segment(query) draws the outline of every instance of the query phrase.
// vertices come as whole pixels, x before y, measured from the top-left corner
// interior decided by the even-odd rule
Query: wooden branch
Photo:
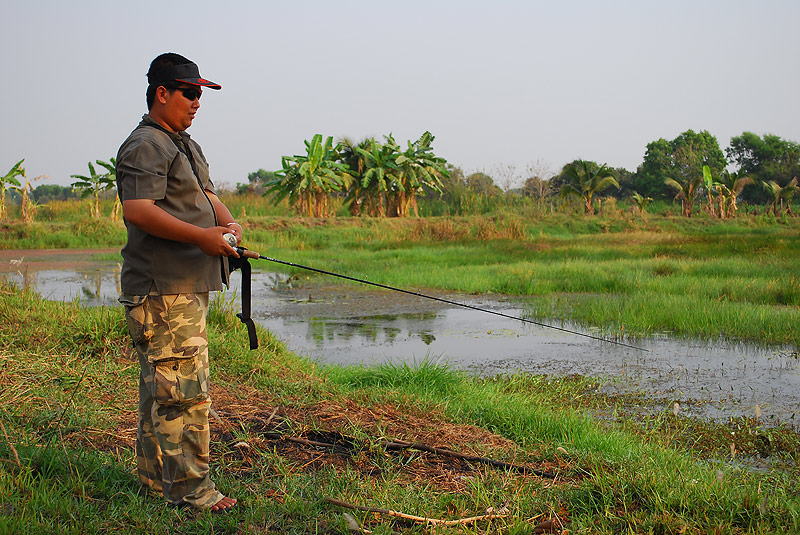
[[[545,478],[556,479],[556,474],[522,465],[518,465],[484,457],[465,454],[441,448],[434,447],[419,443],[413,443],[397,439],[398,440],[382,440],[378,442],[389,450],[413,449],[438,455],[462,459],[466,461],[487,464],[495,467],[512,470],[522,473],[532,474]],[[327,448],[334,452],[343,450],[348,451],[347,447],[333,443],[321,442],[295,437],[287,436],[277,432],[264,431],[259,433],[266,438],[291,441],[297,443],[317,447]],[[267,421],[271,421],[276,415],[274,410]]]
[[[517,465],[489,458],[464,454],[441,448],[433,447],[418,443],[413,443],[400,440],[383,441],[383,445],[388,449],[413,449],[433,453],[439,455],[459,458],[468,461],[492,465],[492,466],[514,470],[523,473],[531,473],[542,477],[553,478],[557,477],[553,473],[544,471],[521,465]]]
[[[430,524],[447,526],[462,525],[473,523],[477,521],[502,518],[508,517],[511,513],[504,507],[497,511],[492,508],[488,509],[488,514],[452,520],[447,520],[416,516],[407,514],[400,512],[387,509],[374,507],[351,504],[334,498],[324,498],[323,501],[349,509],[382,514],[416,522]]]
[[[301,444],[317,447],[322,447],[327,449],[331,449],[334,453],[338,447],[341,451],[343,448],[346,452],[349,451],[346,447],[331,443],[321,442],[301,438],[297,437],[285,436],[280,437],[285,440]]]

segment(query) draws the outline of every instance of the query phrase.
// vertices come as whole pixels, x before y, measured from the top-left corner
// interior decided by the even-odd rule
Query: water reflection
[[[18,287],[26,289],[31,287],[46,299],[64,301],[76,301],[85,306],[118,306],[117,298],[120,292],[119,265],[115,266],[107,266],[100,268],[87,268],[74,271],[66,271],[50,269],[44,270],[29,270],[9,272],[0,272],[0,279],[12,283]]]
[[[349,317],[343,318],[319,317],[310,317],[302,321],[293,321],[285,318],[281,325],[293,331],[297,329],[305,329],[306,340],[312,343],[316,349],[321,350],[326,349],[332,343],[351,343],[356,340],[375,346],[379,346],[385,344],[392,345],[398,342],[401,335],[407,331],[407,338],[413,338],[418,337],[424,344],[429,345],[437,339],[429,329],[419,329],[418,324],[432,321],[437,318],[436,312],[421,313]],[[271,324],[270,314],[257,313],[259,321],[265,324]]]

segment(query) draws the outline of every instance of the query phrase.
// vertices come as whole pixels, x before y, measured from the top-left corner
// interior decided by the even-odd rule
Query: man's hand
[[[233,234],[236,238],[238,244],[240,244],[242,239],[242,226],[235,222],[231,222],[226,225],[227,232]]]
[[[194,243],[209,256],[233,256],[238,258],[239,254],[236,251],[227,241],[223,236],[224,234],[231,233],[228,227],[218,226],[202,229],[197,240]]]

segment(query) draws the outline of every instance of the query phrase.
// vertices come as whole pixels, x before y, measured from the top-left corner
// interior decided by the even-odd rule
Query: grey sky
[[[547,1],[305,1],[153,2],[3,0],[1,7],[2,129],[0,133],[0,173],[24,156],[29,176],[48,175],[46,183],[69,184],[69,174],[86,174],[87,162],[111,157],[145,111],[146,69],[154,56],[166,51],[179,52],[198,63],[202,75],[223,85],[222,92],[206,91],[190,134],[202,145],[217,183],[245,182],[249,171],[280,168],[280,155],[297,154],[315,133],[355,139],[392,133],[402,145],[429,129],[435,136],[435,153],[469,172],[513,163],[521,173],[528,163],[543,159],[553,170],[578,157],[634,170],[641,162],[647,143],[660,137],[671,139],[686,129],[709,130],[725,149],[732,137],[748,130],[800,141],[800,3],[796,1]]]

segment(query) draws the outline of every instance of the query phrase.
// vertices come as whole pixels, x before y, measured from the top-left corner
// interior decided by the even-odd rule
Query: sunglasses
[[[191,101],[198,99],[202,96],[202,91],[194,88],[177,88],[177,90],[181,92],[184,97]]]

